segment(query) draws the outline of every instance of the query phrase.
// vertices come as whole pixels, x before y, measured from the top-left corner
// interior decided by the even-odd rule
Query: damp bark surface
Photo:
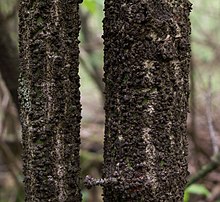
[[[103,178],[109,182],[104,185],[104,202],[142,201],[147,202],[179,202],[183,201],[184,188],[188,174],[187,167],[187,148],[186,121],[188,108],[189,86],[190,42],[190,25],[189,16],[191,8],[190,2],[186,0],[122,0],[116,1],[105,0],[104,36],[104,60],[105,104],[106,117],[104,147],[104,163]]]
[[[19,13],[20,22],[19,27],[20,64],[19,95],[21,110],[20,114],[22,126],[24,184],[25,188],[25,201],[30,202],[77,202],[81,201],[81,197],[79,185],[80,181],[79,154],[80,138],[79,134],[80,130],[81,111],[79,85],[78,67],[79,63],[79,51],[78,44],[79,24],[78,5],[80,2],[76,0],[41,0],[35,1],[25,0],[21,0],[20,4]]]

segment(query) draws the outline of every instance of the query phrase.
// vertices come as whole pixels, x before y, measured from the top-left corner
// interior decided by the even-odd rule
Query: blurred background
[[[220,66],[220,0],[192,0],[193,6],[193,12],[191,13],[192,33],[191,42],[192,46],[191,81],[190,113],[188,117],[189,161],[189,179],[191,182],[194,176],[198,176],[193,184],[188,187],[185,192],[184,202],[220,202],[220,155],[219,151],[220,139]],[[24,202],[23,196],[21,150],[21,130],[17,113],[18,105],[17,95],[18,77],[18,0],[0,0],[0,115],[0,202]],[[102,81],[103,73],[103,43],[102,38],[103,0],[84,0],[80,7],[81,23],[82,23],[80,37],[80,65],[82,113],[81,138],[82,142],[81,147],[81,162],[82,180],[87,174],[100,179],[102,170],[103,137],[104,131],[103,90],[103,85]],[[95,188],[88,190],[82,185],[83,202],[97,202],[102,201],[101,196],[102,192],[100,188]]]

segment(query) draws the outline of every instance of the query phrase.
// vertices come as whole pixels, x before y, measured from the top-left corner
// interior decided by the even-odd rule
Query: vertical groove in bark
[[[80,179],[79,157],[81,108],[80,101],[78,68],[79,62],[79,50],[78,45],[79,23],[78,4],[81,2],[74,0],[58,0],[36,1],[22,0],[20,4],[19,16],[20,16],[19,34],[20,48],[20,84],[19,91],[21,107],[21,116],[23,139],[23,148],[25,196],[25,201],[32,202],[43,201],[77,202],[81,201],[81,197],[79,185]]]
[[[104,185],[104,201],[108,202],[129,201],[145,201],[149,202],[172,201],[179,202],[183,200],[183,193],[188,173],[186,156],[187,152],[186,121],[188,107],[189,81],[190,46],[189,42],[190,28],[189,15],[192,5],[186,0],[121,0],[115,1],[105,0],[104,39],[104,77],[106,98],[105,102],[106,120],[104,147],[104,179],[118,178],[118,183]]]

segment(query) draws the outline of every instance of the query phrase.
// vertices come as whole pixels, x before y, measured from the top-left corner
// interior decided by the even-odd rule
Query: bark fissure
[[[78,38],[79,30],[79,15],[78,13],[79,1],[70,0],[66,1],[62,0],[32,1],[23,0],[20,4],[20,56],[21,60],[20,65],[20,85],[19,89],[21,108],[21,116],[24,152],[23,153],[25,182],[25,201],[55,201],[66,202],[81,201],[80,187],[80,174],[79,159],[81,107],[80,103],[79,80],[78,72],[79,58]]]
[[[106,100],[105,99],[106,122],[104,146],[104,179],[121,179],[116,183],[104,184],[104,202],[116,201],[182,201],[184,188],[186,184],[187,170],[187,160],[186,119],[188,107],[189,84],[188,77],[189,73],[190,51],[189,39],[190,31],[189,15],[192,5],[186,0],[161,0],[155,1],[151,0],[131,1],[122,0],[116,1],[105,0],[104,37],[104,76]]]

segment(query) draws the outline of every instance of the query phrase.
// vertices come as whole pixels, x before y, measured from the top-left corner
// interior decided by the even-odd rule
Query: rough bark
[[[183,194],[187,176],[187,149],[186,122],[188,107],[189,85],[190,43],[190,27],[189,16],[191,5],[188,0],[120,0],[116,1],[106,0],[105,5],[104,34],[104,77],[106,98],[105,103],[106,115],[104,149],[104,178],[106,183],[104,187],[104,201],[108,202],[131,201],[162,202],[183,201]]]
[[[19,29],[20,53],[20,84],[19,91],[21,107],[21,116],[23,139],[24,180],[25,190],[25,201],[30,202],[45,202],[49,201],[70,202],[77,202],[81,201],[81,197],[79,185],[80,181],[79,154],[80,138],[79,134],[80,130],[81,111],[79,85],[78,67],[79,63],[79,53],[78,42],[79,27],[78,0],[41,0],[35,1],[25,0],[21,0],[19,11],[20,22]]]

